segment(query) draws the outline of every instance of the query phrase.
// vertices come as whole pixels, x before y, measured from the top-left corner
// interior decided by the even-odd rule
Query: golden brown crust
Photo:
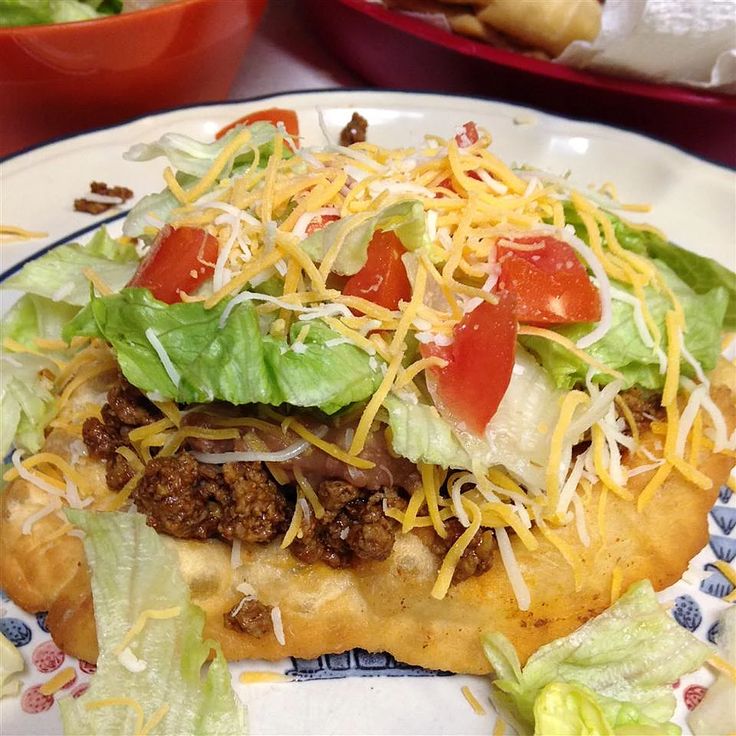
[[[499,558],[488,573],[453,586],[443,602],[428,596],[437,572],[437,559],[415,535],[400,536],[389,560],[337,571],[322,565],[305,566],[276,545],[243,547],[241,567],[233,573],[228,544],[164,539],[178,553],[182,571],[191,588],[193,601],[207,612],[206,634],[222,642],[226,657],[278,659],[288,655],[307,658],[357,647],[388,651],[404,662],[460,672],[483,673],[490,670],[479,644],[482,631],[500,630],[514,642],[523,660],[542,644],[568,633],[609,605],[613,570],[620,567],[623,587],[645,577],[659,590],[675,582],[707,541],[707,515],[720,484],[725,481],[734,461],[725,455],[704,455],[699,467],[715,482],[711,491],[699,490],[674,471],[641,515],[634,504],[607,493],[603,531],[598,523],[602,490],[595,488],[583,501],[591,545],[582,547],[573,524],[554,530],[580,560],[580,587],[576,590],[573,571],[554,546],[535,531],[540,549],[530,553],[514,538],[514,548],[532,597],[531,610],[520,613]],[[55,515],[40,520],[28,536],[20,533],[24,519],[46,503],[45,493],[21,480],[13,482],[2,496],[0,584],[16,602],[29,611],[49,610],[48,624],[55,641],[64,651],[94,662],[97,653],[89,582],[80,539],[67,535],[46,539],[64,524]],[[287,646],[281,647],[272,634],[256,639],[224,627],[223,616],[240,598],[233,586],[245,580],[256,588],[263,603],[280,606]],[[736,369],[729,365],[721,370],[714,396],[732,429],[736,422]],[[96,490],[95,508],[113,496],[105,487],[103,467],[86,458],[78,466]],[[67,456],[71,437],[57,429],[49,436],[46,449]],[[632,478],[628,487],[637,497],[651,475],[647,473]],[[658,440],[648,433],[642,439],[651,446]],[[81,395],[74,398],[78,405],[86,400]]]

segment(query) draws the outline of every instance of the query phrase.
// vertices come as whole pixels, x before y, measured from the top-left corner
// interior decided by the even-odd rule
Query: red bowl
[[[440,29],[415,18],[363,0],[305,0],[307,15],[325,41],[350,69],[377,86],[399,89],[411,89],[479,95],[520,103],[578,118],[613,123],[645,132],[673,143],[692,152],[729,165],[736,165],[736,98],[672,85],[659,85],[577,70],[560,64],[497,48]]]
[[[111,124],[155,110],[226,98],[247,45],[264,10],[266,0],[178,0],[155,8],[83,22],[4,28],[0,32],[0,157],[55,136]]]

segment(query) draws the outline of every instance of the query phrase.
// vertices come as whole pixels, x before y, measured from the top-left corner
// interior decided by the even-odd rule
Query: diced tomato
[[[160,230],[148,253],[139,266],[128,286],[148,288],[157,299],[170,304],[181,301],[180,292],[190,292],[212,275],[219,248],[217,239],[200,228],[184,227],[174,228],[168,225]]]
[[[456,190],[452,179],[449,177],[440,182],[439,186],[448,189],[456,193]],[[479,175],[476,170],[472,170],[465,173],[470,178],[480,181],[481,179]],[[444,197],[444,194],[441,193],[437,196]]]
[[[499,289],[511,292],[517,297],[517,317],[521,323],[541,325],[599,321],[601,316],[601,299],[597,288],[592,284],[585,268],[570,245],[553,237],[517,237],[514,242],[524,245],[541,244],[541,248],[534,250],[520,250],[498,247],[498,259],[501,269],[498,285]]]
[[[460,148],[467,148],[474,144],[478,141],[479,137],[475,122],[469,121],[462,126],[462,129],[459,129],[455,136],[455,141]]]
[[[289,109],[273,108],[263,110],[248,114],[236,120],[224,127],[216,134],[215,138],[219,139],[230,130],[237,125],[249,125],[258,121],[269,122],[276,126],[278,123],[282,123],[287,133],[294,138],[294,145],[298,147],[299,126],[296,111]]]
[[[308,236],[321,229],[331,222],[337,221],[341,218],[337,215],[320,215],[312,219],[312,220],[308,225],[306,229],[306,235]]]
[[[421,350],[423,357],[434,355],[449,361],[447,367],[429,369],[436,380],[436,389],[445,408],[474,433],[481,434],[496,412],[510,382],[515,356],[517,327],[514,296],[504,292],[500,297],[498,304],[482,303],[463,318],[453,331],[453,342],[450,346],[422,345]]]
[[[389,309],[395,310],[401,301],[409,301],[413,292],[401,256],[405,253],[405,249],[396,235],[392,232],[375,231],[368,247],[366,264],[357,273],[349,278],[343,290],[344,295],[357,296]]]

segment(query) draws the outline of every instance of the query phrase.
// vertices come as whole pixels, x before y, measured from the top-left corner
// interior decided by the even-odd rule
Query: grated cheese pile
[[[293,452],[311,445],[356,468],[372,467],[361,455],[370,432],[383,421],[383,402],[392,393],[409,402],[430,403],[424,378],[428,371],[445,365],[441,358],[410,358],[410,342],[451,345],[454,326],[480,303],[495,302],[496,250],[521,235],[554,236],[568,243],[586,263],[601,294],[602,317],[595,329],[575,344],[552,329],[522,326],[518,333],[554,341],[590,365],[590,374],[607,373],[612,381],[601,390],[590,379],[584,387],[560,395],[555,425],[544,428],[548,453],[542,484],[529,484],[499,462],[450,471],[420,464],[421,481],[405,511],[386,507],[386,514],[402,523],[402,531],[431,526],[443,538],[447,519],[457,518],[466,530],[447,551],[431,595],[445,597],[460,558],[478,530],[492,528],[520,609],[529,608],[529,592],[509,539],[509,528],[529,550],[537,544],[532,526],[554,544],[579,578],[576,561],[553,528],[574,523],[582,545],[591,544],[580,496],[596,482],[605,486],[599,509],[599,533],[604,534],[606,493],[629,499],[628,477],[645,473],[646,485],[637,502],[643,510],[672,472],[706,489],[711,481],[697,468],[704,448],[732,452],[735,443],[710,395],[705,373],[683,345],[683,308],[649,260],[621,247],[607,210],[643,210],[642,206],[620,204],[607,191],[582,193],[563,180],[535,170],[514,170],[490,152],[490,136],[482,130],[476,143],[463,136],[446,140],[430,135],[416,148],[388,149],[369,143],[297,150],[296,155],[285,157],[292,144],[278,133],[266,168],[258,168],[258,155],[249,169],[211,189],[229,159],[250,140],[245,128],[222,152],[196,186],[185,192],[168,169],[164,179],[180,204],[170,224],[204,228],[220,242],[211,291],[181,295],[184,301],[202,301],[207,309],[231,298],[222,322],[237,303],[252,301],[259,315],[271,319],[271,330],[284,336],[293,323],[305,325],[291,349],[303,353],[310,319],[322,319],[340,336],[335,344],[350,343],[365,351],[385,371],[379,387],[366,404],[347,448],[326,441],[305,426],[268,409],[257,418],[234,418],[214,428],[183,426],[177,406],[161,404],[164,419],[129,433],[134,450],[121,448],[136,475],[118,497],[124,506],[153,450],[163,456],[175,453],[187,437],[234,439],[250,427],[262,432],[295,433],[302,443],[286,449]],[[351,232],[382,208],[409,200],[422,203],[429,242],[423,254],[404,257],[412,287],[411,299],[390,310],[330,287],[329,274]],[[656,355],[665,381],[662,403],[667,416],[661,453],[641,446],[634,417],[620,394],[620,375],[595,360],[585,350],[610,329],[613,300],[627,301],[634,309],[634,322],[644,344]],[[26,532],[44,515],[58,511],[60,504],[85,505],[84,481],[61,459],[47,453],[21,461],[17,454],[7,480],[20,475],[50,495],[50,505],[28,518]],[[56,376],[61,405],[66,404],[74,389],[110,367],[99,355],[94,363],[75,357]],[[320,261],[313,261],[300,246],[312,226],[326,218],[352,218]],[[325,513],[309,481],[297,472],[298,500],[283,547],[301,534],[302,524]],[[651,315],[643,292],[649,286],[670,299],[664,335]],[[179,377],[153,329],[145,333],[174,384]],[[588,246],[579,239],[565,217],[563,202],[568,200],[587,232]],[[248,458],[265,460],[278,480],[277,454],[255,445]],[[282,293],[268,296],[248,290],[277,275]],[[697,382],[680,375],[681,357],[693,367]],[[590,445],[576,455],[572,450],[589,431]],[[274,630],[284,643],[278,609],[274,609]],[[611,585],[612,600],[621,592],[618,573]],[[632,453],[634,469],[627,472],[622,453]],[[611,287],[610,278],[628,285],[632,293]],[[65,428],[78,435],[81,424]]]

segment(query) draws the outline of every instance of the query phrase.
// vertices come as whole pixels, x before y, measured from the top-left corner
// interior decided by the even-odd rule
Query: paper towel
[[[657,82],[680,84],[727,94],[736,94],[736,0],[606,0],[603,9],[601,32],[594,42],[575,41],[555,60],[578,68]]]

